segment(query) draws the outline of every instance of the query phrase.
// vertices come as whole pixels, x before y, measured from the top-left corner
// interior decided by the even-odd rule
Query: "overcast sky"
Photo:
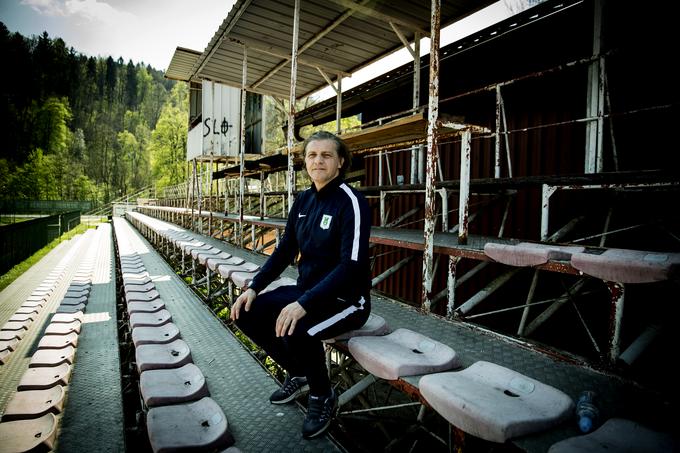
[[[234,3],[233,0],[15,0],[0,0],[0,19],[12,33],[17,31],[25,36],[38,35],[45,31],[53,38],[61,37],[69,47],[89,56],[122,57],[126,62],[131,59],[136,63],[143,62],[161,70],[166,69],[177,46],[203,51]]]
[[[234,0],[10,0],[0,0],[0,19],[12,33],[17,31],[25,36],[38,35],[45,31],[53,38],[60,37],[78,52],[91,56],[122,58],[126,62],[131,59],[135,63],[143,62],[159,70],[165,71],[177,46],[203,51],[234,4]],[[488,8],[470,16],[442,31],[441,44],[445,45],[509,16],[509,5],[528,0],[502,0]],[[343,82],[343,91],[412,60],[407,51],[402,49],[379,64],[366,68]],[[425,39],[421,45],[421,53],[429,52],[429,40]],[[321,99],[334,95],[330,88],[319,93]]]

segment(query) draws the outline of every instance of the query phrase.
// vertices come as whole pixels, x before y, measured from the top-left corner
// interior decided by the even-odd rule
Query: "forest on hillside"
[[[62,200],[87,200],[100,204],[153,184],[162,186],[176,184],[184,180],[187,124],[187,85],[164,79],[163,72],[142,64],[120,59],[88,57],[71,48],[60,38],[50,38],[47,33],[29,38],[12,32],[0,21],[0,53],[7,64],[1,74],[0,122],[3,130],[0,148],[0,199]]]

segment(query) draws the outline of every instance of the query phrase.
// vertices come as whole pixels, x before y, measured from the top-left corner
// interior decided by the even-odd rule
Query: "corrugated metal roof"
[[[169,79],[188,81],[192,73],[192,68],[201,55],[202,52],[180,47],[177,47],[171,61],[165,74],[165,77]]]
[[[337,74],[348,74],[403,46],[393,27],[397,28],[408,41],[412,41],[417,30],[427,36],[430,25],[430,0],[365,0],[358,2],[350,0],[301,0],[298,50],[298,69],[296,96],[300,98],[328,85],[320,70],[333,80]],[[294,0],[238,0],[190,71],[184,72],[185,80],[206,78],[239,88],[242,83],[242,64],[245,45],[248,55],[247,82],[248,90],[284,98],[289,97],[290,75],[290,58],[293,34]],[[490,0],[456,0],[441,2],[441,26],[443,27],[494,2]]]

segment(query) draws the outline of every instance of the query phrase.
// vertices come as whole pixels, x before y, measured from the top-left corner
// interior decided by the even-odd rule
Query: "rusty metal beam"
[[[436,196],[435,189],[438,155],[439,103],[439,56],[440,36],[441,0],[431,0],[431,34],[430,57],[429,87],[428,118],[427,143],[428,143],[425,199],[424,253],[423,258],[423,274],[422,307],[424,311],[429,312],[431,307],[434,270],[433,262],[434,246],[434,234],[436,219]]]

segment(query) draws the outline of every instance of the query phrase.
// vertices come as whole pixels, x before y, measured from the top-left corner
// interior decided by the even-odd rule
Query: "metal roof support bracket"
[[[354,14],[354,10],[348,10],[332,22],[320,32],[307,41],[304,45],[298,48],[299,32],[300,4],[298,0],[295,3],[293,37],[293,46],[290,60],[284,60],[253,84],[253,87],[257,87],[280,70],[290,61],[292,66],[294,59],[297,68],[297,56],[310,48],[325,36],[336,28],[348,18]],[[364,0],[361,5],[363,5],[369,1]],[[293,94],[296,92],[292,90]]]
[[[340,73],[337,74],[337,88],[328,76],[320,67],[316,67],[319,72],[336,94],[337,101],[336,106],[336,132],[338,135],[342,133],[341,121],[342,105],[342,74]]]

